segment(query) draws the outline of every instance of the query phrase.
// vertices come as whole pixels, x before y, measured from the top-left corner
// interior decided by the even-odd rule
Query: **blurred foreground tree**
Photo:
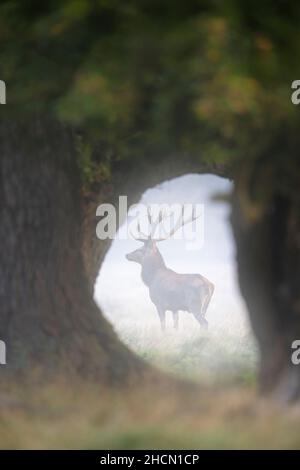
[[[299,110],[290,103],[291,82],[300,77],[298,62],[300,6],[294,1],[209,1],[105,0],[72,0],[41,2],[20,2],[2,1],[0,8],[1,76],[7,83],[7,105],[1,107],[1,264],[1,293],[0,338],[6,340],[8,348],[8,371],[18,371],[40,366],[45,371],[68,370],[113,380],[124,380],[143,368],[140,362],[121,345],[93,303],[91,296],[95,276],[108,245],[95,239],[95,206],[104,201],[115,201],[118,194],[128,193],[133,202],[148,186],[188,171],[208,171],[234,177],[236,181],[232,220],[237,243],[240,284],[261,351],[261,383],[263,390],[277,392],[282,399],[291,399],[300,395],[300,370],[291,364],[291,340],[300,338],[299,257]]]

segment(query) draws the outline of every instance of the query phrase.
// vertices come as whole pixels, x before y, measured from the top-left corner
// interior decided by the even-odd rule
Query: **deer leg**
[[[210,286],[207,294],[206,295],[204,300],[202,304],[202,308],[201,310],[202,316],[205,316],[206,312],[212,297],[214,291],[214,287],[212,286]]]
[[[208,322],[202,314],[200,314],[196,316],[196,318],[202,327],[206,329],[208,328]]]
[[[204,318],[210,301],[211,296],[209,291],[205,296],[205,297],[202,303],[201,310],[201,314]]]
[[[198,322],[202,327],[207,329],[208,325],[208,323],[204,316],[205,312],[205,305],[206,297],[209,293],[210,292],[205,289],[206,290],[201,292],[201,296],[193,294],[189,300],[190,300],[188,306],[188,311],[192,313]],[[209,304],[206,301],[207,305]]]
[[[163,309],[157,308],[157,310],[160,320],[161,326],[161,330],[164,332],[166,328],[165,313],[166,313]]]
[[[173,317],[174,327],[177,331],[178,329],[178,324],[179,316],[178,311],[174,312],[173,313]]]
[[[208,328],[208,323],[204,316],[203,317],[202,312],[201,314],[202,307],[201,310],[195,311],[192,312],[194,316],[201,326],[206,329]]]

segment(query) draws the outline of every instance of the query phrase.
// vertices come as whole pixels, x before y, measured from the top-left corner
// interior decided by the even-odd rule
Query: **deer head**
[[[157,248],[156,243],[154,240],[145,240],[142,247],[137,249],[130,253],[126,254],[126,259],[141,264],[148,258],[156,256],[160,253],[159,252]]]
[[[165,215],[163,211],[160,211],[155,223],[148,206],[147,214],[150,230],[149,234],[145,234],[141,231],[140,222],[137,223],[138,238],[131,233],[131,234],[136,240],[142,242],[143,246],[126,255],[126,259],[143,265],[145,262],[154,260],[163,262],[162,257],[157,247],[156,243],[170,238],[183,226],[195,220],[199,217],[192,211],[191,216],[184,220],[184,214],[183,209],[173,228],[163,237],[155,237],[155,233],[158,227],[168,216]]]

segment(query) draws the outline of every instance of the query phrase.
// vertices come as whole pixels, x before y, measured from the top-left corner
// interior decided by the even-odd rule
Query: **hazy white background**
[[[178,332],[173,329],[172,316],[167,314],[167,334],[161,334],[159,320],[155,307],[150,300],[147,287],[143,284],[140,275],[140,265],[127,261],[124,255],[142,245],[134,240],[115,240],[106,257],[95,285],[95,299],[124,342],[139,354],[162,367],[193,376],[214,376],[238,373],[242,369],[254,368],[256,360],[256,351],[248,321],[244,303],[239,292],[236,274],[235,247],[228,218],[230,209],[228,203],[211,201],[215,193],[231,193],[232,183],[226,179],[213,175],[196,175],[192,174],[173,179],[146,191],[141,199],[143,203],[194,203],[204,204],[204,242],[198,250],[188,250],[185,240],[167,240],[157,244],[167,266],[178,272],[202,274],[215,284],[215,292],[207,312],[209,327],[207,331],[203,330],[191,314],[180,312]]]

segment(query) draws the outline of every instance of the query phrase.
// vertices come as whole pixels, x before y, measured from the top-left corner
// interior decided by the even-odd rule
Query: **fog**
[[[118,239],[114,240],[102,266],[95,285],[95,300],[100,306],[104,314],[113,325],[120,338],[132,349],[145,358],[163,368],[195,378],[214,378],[230,376],[254,369],[257,357],[255,344],[251,332],[244,302],[239,291],[237,279],[234,241],[229,222],[230,208],[228,203],[213,200],[216,194],[228,195],[232,190],[232,184],[229,180],[213,175],[197,175],[191,174],[174,179],[147,190],[140,201],[146,204],[155,203],[184,203],[203,204],[203,232],[198,235],[199,246],[195,251],[187,240],[166,240],[157,244],[167,266],[178,272],[202,274],[215,284],[215,291],[207,311],[208,331],[202,329],[193,316],[186,312],[180,312],[178,332],[173,328],[172,315],[167,313],[167,332],[161,333],[158,315],[149,297],[148,290],[140,278],[141,269],[140,265],[127,261],[125,255],[139,247],[141,243],[132,239]],[[120,230],[125,230],[124,225]]]

